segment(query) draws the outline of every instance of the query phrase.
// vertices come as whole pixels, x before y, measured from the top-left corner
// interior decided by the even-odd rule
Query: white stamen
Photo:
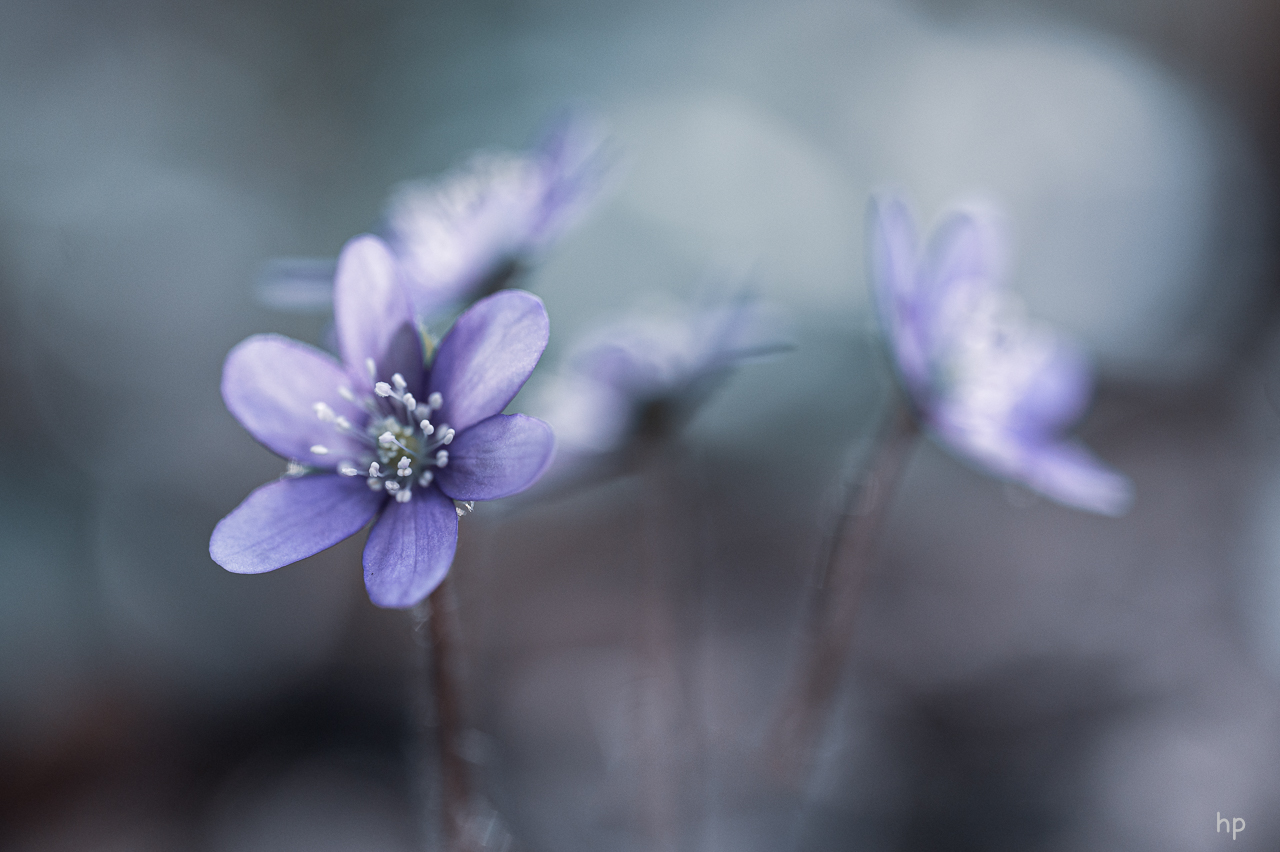
[[[393,480],[385,482],[384,487],[387,492],[394,494],[400,490],[400,484]]]
[[[359,473],[358,469],[350,462],[341,462],[338,467],[338,472],[344,476],[354,476]]]
[[[407,488],[395,494],[395,498],[398,503],[408,503],[412,496],[412,492]]]
[[[440,450],[435,457],[435,462],[438,467],[442,468],[448,465],[448,453],[444,450]]]
[[[416,401],[412,394],[406,392],[403,397],[402,402],[406,408],[407,411],[412,412],[416,409]]]
[[[368,477],[375,478],[381,476],[380,470],[378,462],[375,461],[370,464],[368,471]]]
[[[323,422],[333,422],[336,418],[335,412],[330,406],[323,402],[315,402],[313,407],[318,418]]]
[[[440,409],[443,404],[443,396],[438,392],[434,392],[429,395],[427,402],[429,406],[434,409]]]
[[[392,376],[392,380],[397,390],[403,393],[407,386],[407,382],[401,374],[397,372]]]
[[[454,429],[449,428],[446,432],[441,441],[446,445],[450,444],[454,438],[456,434]]]
[[[402,458],[397,468],[397,474],[402,477],[407,477],[411,476],[413,472],[410,466],[409,458]]]
[[[425,470],[418,479],[418,484],[424,487],[428,486],[432,482],[434,477],[432,472],[429,470]]]
[[[387,397],[391,396],[393,392],[390,385],[385,382],[377,382],[374,387],[374,390],[377,395],[381,397]]]
[[[379,443],[389,447],[397,444],[397,440],[394,434],[390,431],[386,431],[379,436]]]
[[[428,419],[424,419],[418,424],[425,435],[430,435],[434,432],[434,428]]]
[[[326,446],[317,444],[310,447],[310,452],[314,454],[320,455],[324,455],[328,454],[329,450]]]
[[[376,364],[373,358],[366,358],[365,365],[371,379],[376,378]]]

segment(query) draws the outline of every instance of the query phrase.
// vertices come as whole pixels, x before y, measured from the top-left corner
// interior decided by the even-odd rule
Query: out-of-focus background
[[[576,487],[537,490],[464,519],[455,574],[474,767],[512,834],[526,850],[1200,850],[1222,845],[1217,816],[1247,821],[1232,848],[1273,850],[1280,839],[1280,351],[1277,340],[1275,195],[1280,157],[1280,7],[1265,0],[1130,0],[587,2],[51,2],[0,4],[0,844],[8,850],[411,850],[419,840],[411,746],[412,619],[368,603],[358,567],[362,536],[268,576],[231,576],[207,557],[216,521],[281,468],[227,413],[217,392],[224,353],[248,334],[270,330],[321,343],[327,317],[273,311],[253,298],[259,269],[274,256],[334,256],[346,238],[376,226],[392,184],[445,171],[477,149],[521,148],[564,108],[584,109],[607,126],[618,162],[602,200],[522,282],[547,302],[553,341],[520,406],[529,411],[575,336],[635,308],[692,296],[709,280],[743,275],[797,345],[789,355],[743,366],[690,424],[682,444],[647,467]],[[1080,339],[1099,366],[1099,393],[1079,434],[1137,485],[1135,508],[1119,521],[1080,514],[983,477],[925,441],[913,453],[863,598],[853,656],[813,783],[797,791],[769,777],[759,752],[778,707],[840,473],[870,448],[890,400],[891,377],[868,311],[863,215],[869,192],[888,185],[907,192],[926,223],[952,199],[980,194],[1005,205],[1016,246],[1010,279],[1032,313]],[[642,660],[644,585],[657,575],[665,588],[667,663]]]

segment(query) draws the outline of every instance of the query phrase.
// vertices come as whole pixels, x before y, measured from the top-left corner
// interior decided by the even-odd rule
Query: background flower
[[[663,311],[638,312],[587,331],[570,349],[564,368],[542,390],[540,409],[569,455],[606,452],[621,449],[630,442],[663,440],[679,433],[742,360],[786,349],[777,336],[766,331],[758,303],[744,295],[726,303],[701,307],[675,306]]]
[[[231,351],[224,367],[222,394],[231,413],[265,446],[290,461],[290,474],[258,489],[216,526],[209,551],[217,563],[236,573],[265,573],[343,541],[377,516],[364,551],[365,582],[371,599],[380,606],[409,607],[429,594],[447,573],[456,548],[458,515],[452,500],[488,500],[517,493],[535,482],[550,461],[554,441],[549,426],[531,417],[500,414],[528,377],[546,345],[549,321],[539,299],[518,290],[493,295],[464,312],[443,340],[428,370],[411,308],[397,277],[395,257],[379,239],[367,236],[351,241],[339,259],[335,288],[335,318],[342,363],[307,345],[274,335],[254,335]]]
[[[944,216],[921,255],[911,214],[903,200],[887,194],[871,201],[870,226],[872,275],[878,310],[901,380],[924,422],[945,446],[994,475],[1021,483],[1065,505],[1109,515],[1124,514],[1133,499],[1130,481],[1099,462],[1080,443],[1063,438],[1063,431],[1080,418],[1092,390],[1091,372],[1083,354],[1044,326],[1024,317],[1017,299],[1002,288],[1006,244],[998,215],[982,206],[957,207]]]

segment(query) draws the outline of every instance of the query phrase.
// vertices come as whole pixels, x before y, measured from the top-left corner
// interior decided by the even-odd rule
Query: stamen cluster
[[[341,395],[365,409],[369,414],[369,422],[362,428],[354,427],[347,418],[337,415],[330,406],[322,402],[314,403],[314,410],[321,421],[331,424],[340,433],[355,439],[366,448],[360,457],[340,461],[336,469],[343,476],[365,476],[371,490],[384,491],[401,504],[412,500],[415,486],[426,489],[434,479],[433,468],[445,468],[450,456],[444,447],[452,442],[456,431],[445,423],[433,424],[429,418],[443,407],[444,401],[440,392],[432,392],[425,402],[419,402],[407,388],[407,384],[401,373],[395,373],[390,383],[379,381],[374,384],[374,396],[356,397],[346,386],[339,389]],[[323,455],[329,452],[327,447],[318,445],[311,448],[311,452]],[[374,377],[375,367],[369,362],[370,376]]]

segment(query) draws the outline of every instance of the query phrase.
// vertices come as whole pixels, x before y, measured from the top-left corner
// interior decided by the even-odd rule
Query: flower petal
[[[457,500],[490,500],[512,495],[528,488],[541,476],[551,462],[555,441],[551,428],[543,421],[520,414],[493,416],[460,433],[449,447],[448,465],[436,472],[436,481],[445,493]]]
[[[898,368],[913,393],[921,393],[928,382],[928,364],[917,311],[917,241],[913,218],[905,202],[896,195],[873,196],[868,211],[871,276],[873,292],[880,321],[887,336]]]
[[[1028,380],[1018,394],[1018,401],[1009,413],[1007,429],[1029,441],[1054,438],[1080,418],[1087,405],[1092,391],[1092,374],[1088,360],[1080,350],[1061,341],[1055,341],[1050,355]]]
[[[980,303],[1001,283],[1006,250],[1003,226],[994,211],[971,204],[950,211],[935,230],[930,240],[918,276],[915,307],[926,358],[936,358],[950,343],[954,335],[962,332]]]
[[[444,408],[438,419],[460,432],[484,419],[501,412],[521,388],[536,365],[547,343],[549,332],[549,321],[541,299],[526,291],[506,290],[480,300],[460,316],[441,343],[430,377],[431,390],[443,394]]]
[[[379,238],[365,234],[348,242],[339,257],[334,287],[334,313],[340,352],[353,378],[363,390],[372,389],[375,378],[371,378],[366,365],[371,358],[375,364],[376,380],[388,382],[394,373],[400,372],[413,390],[421,388],[424,372],[423,355],[411,304],[398,278],[396,262],[389,248]]]
[[[436,588],[449,570],[456,549],[458,518],[453,502],[434,486],[415,493],[412,499],[405,503],[391,501],[370,533],[363,555],[365,582],[371,600],[378,606],[401,608],[413,606]]]
[[[1108,467],[1081,446],[1064,442],[1045,445],[1029,453],[1023,461],[1020,479],[1029,487],[1047,497],[1067,506],[1113,517],[1125,514],[1132,504],[1134,496],[1133,484],[1128,478]]]
[[[257,440],[278,455],[324,469],[330,469],[343,459],[358,456],[359,445],[317,416],[315,403],[323,403],[358,426],[366,419],[366,413],[339,394],[339,387],[350,386],[350,379],[335,359],[317,349],[279,335],[254,335],[233,348],[225,360],[221,388],[224,401],[232,414]],[[328,453],[312,453],[312,447],[327,447]]]
[[[216,526],[210,541],[210,554],[214,561],[229,571],[246,574],[268,572],[315,554],[358,532],[375,514],[385,495],[369,489],[363,478],[322,474],[277,480],[258,488]]]

